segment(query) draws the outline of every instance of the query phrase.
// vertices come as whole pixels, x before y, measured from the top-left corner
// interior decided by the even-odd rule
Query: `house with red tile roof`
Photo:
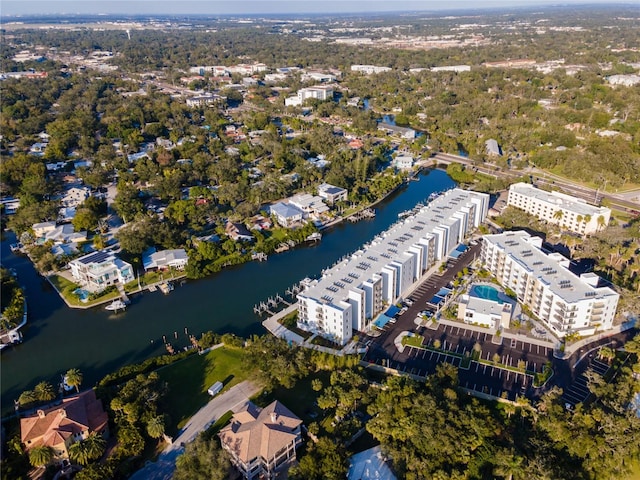
[[[250,402],[241,410],[233,415],[231,423],[220,431],[219,436],[223,447],[231,456],[232,462],[247,480],[252,480],[256,478],[269,479],[276,478],[277,473],[287,469],[292,461],[296,460],[296,448],[302,443],[301,429],[302,421],[280,402],[276,401],[262,409]]]
[[[58,460],[69,458],[68,450],[71,445],[87,438],[91,433],[95,432],[106,437],[108,433],[108,417],[102,406],[101,401],[96,398],[94,390],[87,391],[64,399],[61,405],[46,409],[38,409],[35,415],[20,419],[21,439],[27,452],[34,447],[45,446],[51,447],[54,452],[54,458]]]

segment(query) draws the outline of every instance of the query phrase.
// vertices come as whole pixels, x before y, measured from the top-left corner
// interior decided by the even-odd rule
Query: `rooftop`
[[[420,209],[418,213],[394,224],[363,247],[324,272],[324,276],[302,293],[306,297],[323,298],[327,301],[340,300],[346,296],[346,292],[351,288],[379,273],[386,266],[397,260],[401,260],[404,252],[421,238],[431,235],[436,227],[451,225],[460,220],[452,216],[461,204],[466,204],[473,198],[477,198],[480,194],[455,188],[439,196],[426,206]]]
[[[537,188],[531,185],[524,183],[517,183],[510,186],[510,190],[520,194],[528,196],[562,209],[568,211],[584,216],[589,215],[593,216],[600,215],[606,209],[603,207],[598,207],[588,204],[582,199],[574,197],[558,192],[549,192]]]
[[[484,236],[484,241],[498,246],[511,258],[520,265],[532,276],[540,280],[545,284],[558,296],[568,303],[573,303],[581,300],[602,298],[618,294],[609,287],[595,287],[585,280],[589,279],[592,283],[595,279],[591,276],[577,277],[559,262],[569,262],[566,258],[558,254],[550,255],[545,254],[535,243],[540,241],[539,237],[533,237],[524,231],[516,231]]]
[[[268,461],[283,448],[292,442],[298,436],[295,432],[298,426],[302,424],[301,420],[280,402],[275,401],[269,405],[261,409],[251,402],[247,403],[243,409],[234,414],[230,424],[222,429],[219,434],[221,441],[234,451],[237,456],[242,462],[247,463],[257,457],[261,457]]]

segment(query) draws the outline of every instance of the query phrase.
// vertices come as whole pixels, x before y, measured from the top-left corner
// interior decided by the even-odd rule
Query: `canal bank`
[[[2,244],[2,264],[8,268],[14,268],[27,288],[31,319],[23,331],[24,343],[6,350],[2,355],[1,387],[3,411],[13,406],[13,400],[24,390],[43,380],[57,382],[60,374],[71,368],[79,368],[84,374],[84,386],[91,386],[106,374],[127,364],[142,361],[152,356],[164,353],[163,335],[177,348],[189,345],[189,334],[200,335],[203,331],[230,332],[243,336],[266,333],[260,320],[252,311],[253,306],[277,292],[282,292],[305,277],[319,275],[322,269],[355,250],[398,220],[398,213],[413,207],[432,193],[454,187],[454,183],[442,170],[426,171],[377,205],[375,218],[355,223],[344,222],[323,232],[323,241],[314,245],[293,249],[281,255],[270,256],[267,262],[252,262],[228,268],[212,277],[188,282],[166,296],[159,292],[146,292],[131,297],[132,302],[125,312],[114,314],[101,309],[73,310],[68,308],[46,280],[37,273],[27,258],[10,252],[9,245],[15,238],[10,234]]]

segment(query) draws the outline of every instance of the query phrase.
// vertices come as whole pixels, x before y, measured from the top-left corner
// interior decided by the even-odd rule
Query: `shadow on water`
[[[209,330],[221,333],[230,332],[244,337],[265,332],[253,310],[253,306],[277,294],[284,295],[286,289],[308,276],[313,277],[345,255],[354,251],[397,220],[399,213],[426,199],[430,193],[454,187],[454,183],[443,171],[433,170],[419,176],[419,181],[409,183],[376,206],[377,217],[354,224],[346,222],[324,232],[322,240],[312,248],[297,248],[282,254],[270,256],[267,262],[252,262],[227,269],[209,278],[187,282],[166,296],[157,291],[131,296],[132,304],[125,312],[114,315],[100,307],[87,310],[69,309],[35,270],[26,257],[12,254],[8,245],[15,242],[15,236],[9,233],[1,244],[2,262],[5,267],[16,269],[21,283],[25,285],[29,304],[29,325],[24,331],[24,343],[3,353],[1,374],[2,406],[9,404],[24,390],[43,380],[57,382],[61,373],[70,368],[80,368],[84,376],[83,386],[92,386],[106,374],[127,364],[165,353],[163,336],[178,350],[190,344],[189,334],[198,335]]]

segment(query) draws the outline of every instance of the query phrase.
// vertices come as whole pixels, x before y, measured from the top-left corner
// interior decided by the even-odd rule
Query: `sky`
[[[120,14],[124,15],[145,14],[268,14],[295,13],[368,13],[398,11],[429,11],[459,9],[497,8],[502,7],[507,8],[542,5],[601,4],[617,4],[638,5],[637,3],[623,0],[449,0],[344,0],[228,0],[224,1],[196,0],[135,0],[131,1],[45,0],[1,0],[0,5],[1,16],[53,14]]]

